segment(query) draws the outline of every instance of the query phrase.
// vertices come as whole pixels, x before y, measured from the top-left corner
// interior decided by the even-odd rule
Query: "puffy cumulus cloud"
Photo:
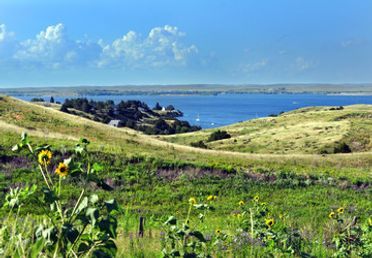
[[[7,30],[7,28],[5,24],[0,24],[0,64],[10,63],[11,58],[15,48],[15,45],[13,39],[14,33]]]
[[[4,41],[6,37],[7,33],[5,24],[0,24],[0,42]]]
[[[184,46],[182,39],[186,34],[180,31],[177,27],[166,25],[165,26],[152,28],[145,38],[133,31],[130,31],[122,37],[109,44],[104,44],[101,40],[102,52],[101,57],[97,64],[101,67],[104,66],[140,67],[160,67],[174,65],[185,65],[190,57],[198,52],[197,46],[193,45]]]
[[[71,40],[67,37],[64,25],[61,23],[49,26],[37,34],[34,39],[28,39],[19,43],[17,50],[13,56],[21,65],[30,66],[43,66],[49,68],[59,68],[63,66],[72,66],[82,64],[89,64],[93,59],[98,57],[99,55],[100,48],[98,44],[93,42],[77,40],[78,41]]]
[[[12,32],[8,31],[6,25],[4,24],[0,24],[0,43],[4,42],[12,38],[13,38],[14,34],[14,32]]]
[[[74,40],[69,38],[65,26],[61,23],[48,26],[35,35],[35,37],[21,41],[12,40],[7,46],[5,52],[5,42],[12,34],[7,31],[5,25],[0,24],[0,61],[5,60],[4,55],[7,54],[6,63],[8,66],[12,65],[25,68],[37,68],[41,67],[51,69],[57,69],[89,66],[94,67],[141,68],[158,67],[180,65],[185,65],[190,57],[199,51],[195,45],[186,45],[182,42],[185,34],[176,27],[167,25],[153,28],[145,37],[134,31],[129,31],[121,37],[109,43],[105,43],[104,40],[93,41],[86,38],[81,40]]]

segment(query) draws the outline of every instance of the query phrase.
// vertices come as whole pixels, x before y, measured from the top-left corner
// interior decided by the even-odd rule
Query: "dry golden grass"
[[[341,110],[330,110],[330,107],[321,107],[305,108],[282,114],[281,116],[256,119],[220,128],[222,130],[226,130],[233,138],[208,143],[207,140],[209,136],[215,129],[203,130],[204,131],[159,137],[162,139],[170,142],[189,145],[193,142],[202,141],[206,142],[208,147],[212,149],[251,153],[302,154],[317,154],[340,143],[344,142],[350,145],[353,151],[358,152],[372,150],[372,105],[355,105],[348,106]]]

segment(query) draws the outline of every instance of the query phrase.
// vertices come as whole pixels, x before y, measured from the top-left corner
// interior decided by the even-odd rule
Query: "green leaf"
[[[177,220],[176,217],[172,216],[171,215],[165,223],[164,221],[164,225],[176,225],[177,224]]]
[[[81,242],[79,245],[78,249],[78,253],[81,254],[86,252],[89,251],[90,247],[90,246],[89,242]]]
[[[91,172],[100,172],[104,170],[104,166],[98,163],[94,163],[92,167],[92,169],[93,171]]]
[[[24,142],[28,142],[27,139],[28,141],[28,136],[26,132],[22,132],[21,137],[21,141]]]
[[[105,219],[100,221],[98,225],[101,231],[106,233],[107,234],[112,238],[116,238],[117,222],[116,218],[110,216]]]
[[[196,237],[198,240],[202,242],[206,242],[206,241],[203,235],[200,231],[193,231],[188,235]]]
[[[85,150],[85,148],[79,144],[77,144],[75,148],[75,152],[79,154],[83,153]]]
[[[79,231],[73,227],[73,225],[69,223],[65,223],[62,227],[62,231],[64,236],[72,243],[76,240],[79,234]]]
[[[103,244],[100,245],[99,248],[93,251],[92,257],[97,258],[111,258],[116,256],[117,249],[116,245],[112,240],[108,240]]]
[[[112,200],[105,201],[105,204],[108,211],[110,214],[113,211],[118,211],[119,206],[118,205],[118,204],[115,199],[110,199]]]
[[[86,216],[89,221],[92,225],[93,226],[95,226],[98,216],[99,218],[99,213],[97,208],[88,208],[86,212]]]
[[[98,195],[94,194],[90,195],[89,199],[90,203],[95,204],[97,201],[98,203],[99,198]]]
[[[50,204],[54,203],[57,199],[57,197],[55,193],[53,193],[55,192],[46,188],[43,189],[44,197],[44,201],[49,204]]]
[[[30,255],[31,258],[35,258],[39,257],[42,250],[44,246],[44,240],[41,238],[39,239],[31,246]]]
[[[90,144],[90,141],[85,138],[81,138],[80,141],[81,143],[86,145]]]
[[[18,151],[20,148],[19,144],[17,144],[13,146],[11,150],[14,152]]]
[[[70,158],[66,159],[65,158],[63,163],[68,166],[69,166],[72,160],[71,156]]]
[[[88,207],[88,197],[84,197],[82,201],[80,203],[75,212],[75,214],[78,214],[83,210]]]

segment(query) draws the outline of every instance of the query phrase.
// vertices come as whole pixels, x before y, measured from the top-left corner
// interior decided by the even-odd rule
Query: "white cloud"
[[[73,40],[68,37],[65,27],[61,22],[57,24],[48,26],[33,37],[22,41],[13,40],[10,44],[0,44],[0,61],[5,60],[4,55],[6,54],[6,61],[8,65],[14,64],[18,67],[31,68],[38,68],[42,67],[52,69],[72,68],[78,66],[84,67],[88,66],[101,67],[136,68],[152,68],[168,66],[179,66],[186,65],[189,58],[198,52],[196,45],[184,45],[183,38],[187,35],[174,26],[167,25],[151,29],[145,37],[134,31],[129,31],[121,37],[109,43],[105,43],[104,40],[92,41],[86,38],[81,40]],[[5,25],[0,24],[0,43],[13,34],[6,31]],[[3,51],[6,46],[7,51]]]
[[[28,39],[24,41],[20,42],[19,47],[17,51],[14,55],[15,59],[21,62],[37,64],[39,63],[50,67],[51,68],[58,68],[65,59],[67,54],[67,60],[70,59],[72,50],[67,49],[67,40],[65,37],[64,28],[64,24],[58,23],[60,24],[49,26],[38,34],[36,36],[34,39]]]
[[[295,60],[295,66],[298,71],[304,71],[309,69],[313,67],[314,65],[313,61],[309,60],[311,61],[305,59],[302,57],[297,57]]]
[[[0,24],[0,43],[1,43],[10,38],[14,36],[14,33],[12,32],[7,31],[6,25],[4,24]]]
[[[21,65],[28,66],[42,66],[53,69],[57,69],[66,66],[73,66],[81,64],[86,65],[93,61],[93,59],[99,57],[100,46],[96,43],[84,40],[83,41],[79,40],[75,41],[71,40],[67,37],[64,25],[60,23],[58,24],[49,26],[37,34],[34,39],[30,39],[20,42],[17,50],[13,56]]]
[[[101,58],[98,63],[98,66],[109,66],[136,67],[161,67],[171,65],[185,65],[190,55],[197,53],[199,49],[194,45],[184,46],[182,39],[186,34],[180,31],[177,27],[166,25],[162,27],[156,27],[150,30],[149,34],[144,38],[134,31],[130,31],[121,38],[115,40],[110,44],[102,44],[102,53]]]
[[[0,24],[0,42],[4,41],[4,40],[6,36],[6,28],[5,24]]]
[[[250,73],[255,72],[261,70],[267,66],[269,61],[269,59],[268,58],[264,58],[256,62],[242,65],[241,67],[241,71],[245,73]]]

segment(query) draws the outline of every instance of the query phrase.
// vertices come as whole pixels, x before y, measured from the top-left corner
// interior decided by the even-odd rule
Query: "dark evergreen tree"
[[[153,109],[154,110],[162,110],[162,107],[159,103],[158,101]]]

